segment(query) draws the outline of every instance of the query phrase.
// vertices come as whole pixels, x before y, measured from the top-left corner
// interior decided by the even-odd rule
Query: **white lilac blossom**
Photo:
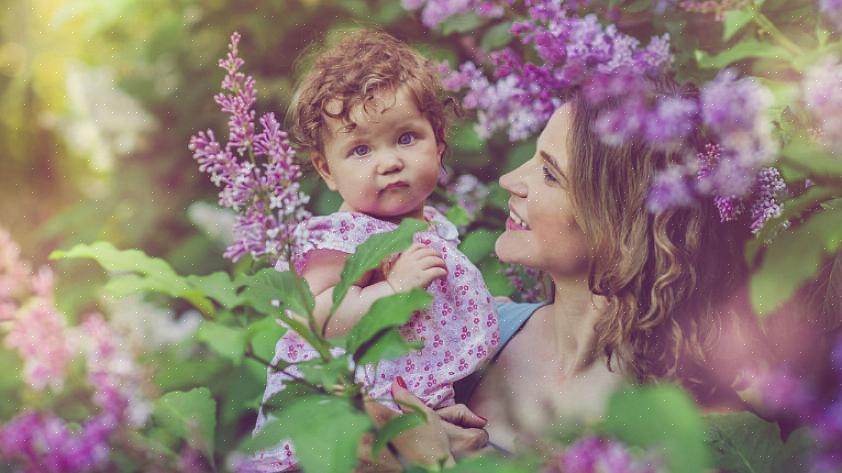
[[[254,121],[255,87],[254,79],[239,71],[244,62],[238,55],[239,34],[233,33],[227,56],[218,63],[227,73],[222,83],[223,92],[213,98],[229,116],[228,124],[229,132],[227,143],[222,147],[211,130],[198,133],[191,138],[189,147],[198,163],[200,171],[209,174],[212,182],[222,189],[219,194],[219,204],[238,213],[233,229],[233,243],[229,245],[224,255],[235,261],[248,253],[254,258],[267,257],[270,263],[283,266],[288,258],[288,249],[300,235],[296,233],[297,223],[310,216],[305,207],[310,198],[301,191],[299,182],[302,177],[301,167],[296,161],[295,153],[274,114],[268,112],[259,119],[261,131],[257,132]]]
[[[503,15],[503,7],[492,1],[484,0],[402,0],[402,6],[408,10],[416,10],[421,9],[421,19],[423,24],[429,28],[435,28],[452,16],[466,13],[473,12],[482,17],[495,18],[499,17]]]
[[[807,108],[813,115],[818,122],[820,131],[819,139],[835,153],[842,153],[842,66],[837,58],[829,55],[807,71],[801,83],[803,99]],[[842,11],[842,6],[837,9]],[[836,3],[842,5],[841,1]]]
[[[189,310],[177,317],[172,310],[147,301],[140,295],[130,295],[117,299],[107,301],[107,307],[110,314],[110,325],[116,330],[124,334],[133,349],[145,352],[151,352],[159,350],[180,342],[193,336],[201,323],[202,317],[198,311]]]

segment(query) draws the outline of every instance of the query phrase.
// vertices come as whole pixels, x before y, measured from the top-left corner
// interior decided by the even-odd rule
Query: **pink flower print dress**
[[[484,282],[480,272],[457,247],[459,243],[457,229],[441,213],[431,207],[425,207],[424,215],[431,228],[415,235],[415,240],[437,251],[446,264],[448,275],[431,282],[427,290],[434,298],[427,310],[416,312],[400,331],[406,340],[423,342],[423,348],[395,360],[387,360],[357,370],[357,381],[367,386],[371,397],[378,399],[391,398],[391,383],[398,374],[405,380],[410,391],[431,407],[442,407],[454,404],[453,383],[469,375],[494,352],[499,340],[499,333],[495,303]],[[302,272],[312,251],[319,249],[336,250],[351,254],[372,235],[391,231],[397,228],[396,224],[355,212],[338,212],[330,215],[313,217],[301,224],[307,226],[309,242],[294,250],[292,261],[298,274]],[[252,460],[252,468],[244,471],[282,471],[297,464],[289,442],[283,442],[275,448],[258,453]],[[277,343],[273,364],[279,361],[297,362],[316,357],[316,351],[290,329]],[[288,376],[269,370],[264,402],[283,389]],[[261,409],[254,431],[259,431],[268,420]],[[287,369],[298,376],[292,366]]]

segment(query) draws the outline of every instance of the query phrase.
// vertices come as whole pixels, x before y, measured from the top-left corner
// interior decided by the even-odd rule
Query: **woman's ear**
[[[337,191],[336,183],[331,173],[326,159],[324,155],[318,152],[314,152],[312,155],[312,162],[316,170],[325,182],[329,189],[333,191]]]

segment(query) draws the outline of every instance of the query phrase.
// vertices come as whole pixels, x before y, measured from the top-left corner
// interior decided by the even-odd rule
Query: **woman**
[[[442,430],[449,436],[451,452],[474,447],[489,438],[491,445],[510,452],[516,444],[542,434],[560,415],[567,420],[586,420],[599,417],[608,396],[625,377],[642,383],[666,378],[681,382],[705,405],[734,405],[739,402],[731,386],[737,371],[720,360],[733,356],[718,348],[715,356],[711,354],[725,323],[735,324],[730,297],[745,272],[737,249],[748,231],[720,223],[717,211],[710,201],[693,207],[669,209],[655,216],[644,209],[654,174],[682,157],[677,153],[659,151],[638,140],[617,147],[605,146],[591,130],[600,110],[578,93],[554,113],[538,139],[536,153],[527,163],[500,178],[500,185],[511,194],[506,229],[495,244],[500,260],[543,270],[552,281],[555,293],[547,305],[501,304],[501,349],[486,370],[456,388],[465,405],[442,410],[423,434],[429,440]],[[449,454],[441,449],[443,435],[436,441],[406,441],[410,448],[397,448],[412,461],[428,461]],[[666,81],[654,81],[657,93],[686,96],[692,93]],[[395,397],[418,405],[397,381],[394,385]],[[390,415],[374,407],[379,421]]]

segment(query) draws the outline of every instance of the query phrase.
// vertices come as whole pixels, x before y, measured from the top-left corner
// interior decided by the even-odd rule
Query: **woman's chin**
[[[526,232],[520,231],[516,231],[507,229],[499,236],[495,243],[495,252],[499,260],[505,263],[525,265],[528,261],[524,250],[529,248],[530,244],[522,235]]]

